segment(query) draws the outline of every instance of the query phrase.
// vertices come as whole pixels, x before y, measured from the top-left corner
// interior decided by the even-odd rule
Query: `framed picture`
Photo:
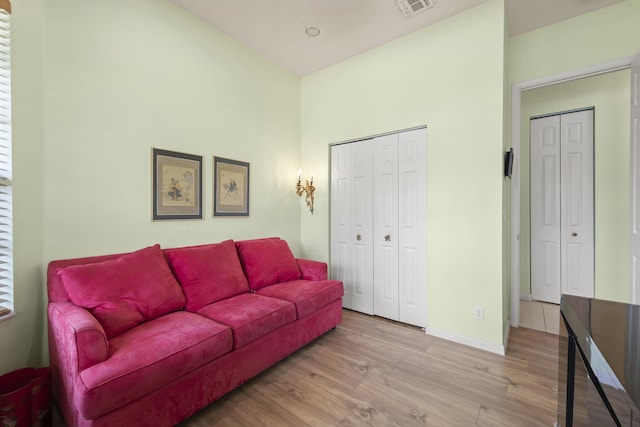
[[[192,155],[153,148],[153,220],[192,219],[202,219],[202,156]]]
[[[249,216],[249,163],[217,157],[214,156],[214,203],[213,212],[214,216]]]

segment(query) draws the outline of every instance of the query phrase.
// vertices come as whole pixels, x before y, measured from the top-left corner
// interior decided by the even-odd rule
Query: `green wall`
[[[300,119],[300,80],[170,2],[150,0],[123,1],[42,0],[14,2],[12,25],[15,210],[15,285],[16,317],[0,323],[0,340],[5,350],[0,360],[0,373],[24,366],[47,364],[45,313],[46,308],[45,269],[49,260],[133,250],[156,242],[166,247],[274,235],[288,239],[295,253],[300,255],[300,202],[292,189],[299,164]],[[151,221],[151,147],[203,155],[203,219],[191,221]],[[251,162],[250,218],[212,218],[212,155]]]
[[[510,68],[510,82],[517,83],[566,72],[636,54],[640,49],[640,26],[637,21],[640,14],[640,0],[623,0],[618,3],[571,19],[517,36],[510,39],[508,53]]]
[[[629,69],[523,92],[522,96],[521,151],[521,248],[521,295],[530,294],[530,287],[529,178],[529,117],[595,106],[594,162],[595,206],[595,297],[604,299],[630,302],[629,283],[629,183],[630,129],[629,116],[630,94],[630,76]]]
[[[43,86],[42,82],[43,70],[42,32],[44,0],[13,2],[11,23],[12,63],[12,124],[13,162],[14,278],[14,299],[16,316],[0,323],[0,340],[2,348],[0,359],[0,374],[29,365],[34,366],[44,363],[42,355],[45,332],[44,325],[46,298],[44,290],[42,249],[43,239],[43,188],[44,178],[43,169],[44,133]]]
[[[135,249],[158,241],[163,247],[278,234],[290,241],[297,251],[299,241],[299,203],[292,195],[292,182],[286,174],[298,169],[299,139],[299,79],[283,71],[173,3],[148,0],[104,2],[72,0],[47,1],[45,25],[45,170],[44,259],[50,259]],[[151,221],[151,147],[203,155],[203,221]],[[250,162],[250,218],[212,218],[212,155]]]
[[[308,162],[306,167],[318,171],[318,188],[323,191],[314,216],[302,214],[302,241],[317,258],[329,259],[329,208],[328,204],[329,144],[421,125],[427,125],[428,164],[427,203],[427,255],[428,287],[428,324],[430,330],[458,336],[472,337],[480,341],[500,345],[503,337],[502,280],[502,188],[504,49],[504,6],[502,1],[494,0],[302,79],[302,158]],[[485,321],[474,321],[474,306],[485,307]]]

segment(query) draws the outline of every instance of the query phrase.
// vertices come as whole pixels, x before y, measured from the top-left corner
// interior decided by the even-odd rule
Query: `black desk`
[[[640,342],[640,306],[566,295],[562,295],[560,309],[561,314],[560,327],[558,409],[558,425],[563,427],[576,426],[640,426]]]

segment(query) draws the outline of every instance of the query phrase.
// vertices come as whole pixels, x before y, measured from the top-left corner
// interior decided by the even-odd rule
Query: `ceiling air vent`
[[[396,2],[399,7],[404,14],[406,18],[409,18],[416,14],[421,12],[434,6],[434,0],[396,0]]]

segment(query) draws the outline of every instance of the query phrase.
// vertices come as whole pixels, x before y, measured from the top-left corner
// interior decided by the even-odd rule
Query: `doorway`
[[[521,215],[524,211],[521,207],[521,201],[528,200],[528,194],[521,196],[521,192],[528,188],[528,159],[523,160],[522,156],[529,151],[525,143],[528,139],[528,128],[523,136],[522,131],[526,125],[521,121],[523,116],[528,117],[534,114],[523,114],[522,98],[536,89],[548,88],[553,89],[560,83],[571,82],[581,80],[590,80],[589,78],[629,69],[632,58],[627,57],[559,74],[514,84],[512,88],[512,116],[511,139],[515,154],[513,178],[511,182],[511,216],[511,272],[510,276],[511,290],[511,308],[510,325],[518,328],[520,320],[520,299],[530,297],[530,291],[521,289],[525,284],[523,279],[529,277],[528,235],[521,234],[521,230],[528,230],[528,224],[523,224]],[[616,294],[628,293],[628,283],[620,280],[615,282],[620,284],[625,288],[616,290]],[[617,157],[617,164],[625,165],[627,157],[622,157],[616,152],[611,155]],[[596,244],[596,287],[598,282],[598,271],[604,271],[598,267],[598,249]],[[600,236],[596,224],[596,243],[604,241]],[[620,274],[628,274],[628,268],[619,269]],[[624,245],[609,246],[606,248],[620,248],[625,250]],[[617,193],[625,195],[625,188],[621,188]],[[599,164],[603,164],[597,152],[596,147],[596,155]],[[622,221],[621,226],[628,228],[628,222]],[[596,289],[596,296],[606,298],[608,295],[599,295]],[[567,108],[545,109],[560,111]],[[582,105],[595,105],[592,103],[582,103]],[[618,128],[622,129],[624,125],[619,123]],[[627,187],[629,180],[625,177]],[[599,190],[596,184],[596,195]],[[604,238],[609,237],[603,232]],[[627,150],[629,144],[626,140]],[[628,102],[626,108],[628,112]],[[598,201],[596,196],[596,206]],[[528,217],[528,207],[526,211]],[[626,195],[628,199],[628,190]]]
[[[561,293],[590,297],[594,297],[594,108],[579,110],[530,118],[530,218],[531,248],[530,252],[531,272],[531,293],[533,300],[559,304]]]

